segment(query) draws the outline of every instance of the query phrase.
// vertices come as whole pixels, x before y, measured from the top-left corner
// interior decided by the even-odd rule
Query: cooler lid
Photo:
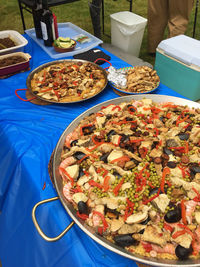
[[[170,56],[188,65],[192,65],[193,64],[200,67],[200,41],[190,37],[183,35],[179,35],[175,37],[174,37],[161,41],[157,48],[159,48],[163,50],[165,54]]]

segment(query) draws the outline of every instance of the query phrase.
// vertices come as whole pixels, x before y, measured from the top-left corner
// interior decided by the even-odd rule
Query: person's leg
[[[151,53],[155,53],[158,45],[161,41],[163,39],[163,35],[168,22],[168,0],[148,0],[148,23],[147,27],[148,33],[148,52]]]
[[[172,37],[180,34],[184,34],[187,28],[187,26],[189,21],[189,17],[193,7],[193,0],[169,0],[169,19],[168,26],[169,32],[168,37]]]

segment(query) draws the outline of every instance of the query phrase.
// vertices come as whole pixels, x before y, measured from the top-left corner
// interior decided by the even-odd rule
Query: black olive
[[[189,134],[187,133],[179,133],[178,136],[180,140],[188,140],[189,138]]]
[[[109,113],[107,116],[106,114],[106,119],[110,120],[112,117],[111,113],[110,115]]]
[[[73,140],[70,144],[71,147],[76,146],[78,142],[78,140]]]
[[[34,94],[38,94],[40,92],[36,91],[33,91]]]
[[[187,259],[192,252],[192,248],[191,247],[189,248],[185,248],[180,245],[178,245],[175,250],[175,253],[177,257],[181,260],[183,260]]]
[[[121,135],[120,144],[122,143],[125,143],[129,141],[129,136],[124,134]]]
[[[131,235],[127,234],[124,234],[120,235],[114,236],[114,240],[117,245],[121,247],[123,247],[137,244],[138,242],[138,241],[134,239]]]
[[[169,147],[177,147],[178,145],[178,143],[173,139],[168,139],[166,142],[166,146]]]
[[[78,204],[78,210],[80,214],[85,214],[89,215],[89,212],[88,207],[86,203],[82,201],[79,201]]]
[[[108,134],[107,135],[108,139],[109,138],[113,135],[116,135],[117,134],[115,130],[110,130]]]
[[[164,116],[160,116],[159,119],[160,121],[164,122]]]
[[[86,126],[82,128],[83,135],[85,135],[85,136],[94,133],[92,132],[96,129],[94,125],[90,126]]]
[[[177,164],[175,163],[177,162],[169,161],[168,160],[167,166],[170,168],[175,168]]]
[[[113,174],[117,179],[120,179],[122,177],[118,172],[114,171]]]
[[[87,155],[82,152],[78,151],[73,154],[73,156],[78,160],[80,160],[85,156]]]
[[[107,157],[109,156],[110,152],[108,152],[106,153],[101,155],[100,157],[100,161],[104,161],[102,162],[107,163]]]
[[[180,221],[182,217],[181,214],[181,208],[176,206],[175,205],[174,210],[171,210],[166,213],[164,217],[164,220],[169,223],[174,223]]]
[[[131,105],[127,105],[129,111],[134,112],[137,110],[136,107],[135,107]]]
[[[114,210],[109,208],[106,206],[105,207],[105,215],[107,212],[112,213],[117,216],[117,219],[119,217],[120,213],[121,212],[118,212],[115,208]]]
[[[140,223],[140,224],[145,225],[151,220],[149,216],[148,218]]]
[[[79,167],[79,174],[76,180],[76,181],[80,180],[78,179],[83,176],[84,175],[85,175],[84,171],[83,171],[82,167]]]
[[[124,118],[127,120],[125,121],[133,121],[133,118],[129,117]]]
[[[200,167],[197,163],[197,165],[193,165],[189,167],[190,171],[195,174],[198,173],[200,173]]]
[[[168,154],[167,155],[173,154],[173,152],[167,148],[165,146],[163,149],[164,154]]]
[[[151,148],[152,149],[156,148],[156,147],[159,143],[159,141],[153,141]]]

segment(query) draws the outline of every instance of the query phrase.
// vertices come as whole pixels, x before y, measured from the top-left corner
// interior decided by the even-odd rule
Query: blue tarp
[[[101,102],[114,98],[119,97],[109,86],[101,93],[92,99],[76,104],[56,105],[54,104],[42,106],[22,101],[15,96],[15,89],[26,88],[26,80],[29,74],[33,69],[42,64],[53,60],[31,39],[26,34],[25,36],[28,40],[28,44],[25,48],[25,52],[29,53],[32,57],[30,64],[31,70],[16,74],[8,78],[0,80],[0,258],[3,267],[68,267],[72,266],[77,267],[100,267],[104,266],[111,267],[133,267],[138,265],[131,260],[114,253],[103,247],[94,241],[88,236],[76,225],[59,241],[52,243],[44,241],[37,231],[32,221],[31,214],[33,206],[41,200],[57,196],[48,174],[48,164],[51,154],[55,147],[60,136],[69,123],[85,110]],[[60,201],[56,201],[39,207],[36,214],[40,225],[46,234],[51,237],[58,235],[71,221],[71,219],[63,207]],[[161,84],[154,93],[181,97],[180,95]],[[118,67],[124,67],[129,65],[120,59],[106,51],[102,49],[105,53],[110,55],[113,66]],[[25,92],[22,91],[18,93],[25,98]],[[108,67],[107,62],[102,67]],[[43,189],[44,182],[46,185],[45,189]]]

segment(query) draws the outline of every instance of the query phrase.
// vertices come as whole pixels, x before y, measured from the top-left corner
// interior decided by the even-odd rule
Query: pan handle
[[[21,100],[27,102],[27,101],[31,101],[32,100],[37,98],[35,97],[33,97],[28,99],[24,99],[22,98],[18,95],[18,91],[26,91],[29,89],[16,89],[15,91],[15,95]]]
[[[110,62],[103,58],[98,58],[93,62],[95,63],[100,60],[104,61],[108,63],[109,63],[110,66],[112,66],[111,62]],[[110,67],[107,67],[103,69],[108,69]]]
[[[44,240],[49,241],[47,242],[52,242],[57,241],[62,238],[65,234],[66,233],[69,231],[74,224],[75,222],[73,221],[68,225],[62,233],[57,236],[53,238],[51,238],[45,235],[41,229],[37,221],[35,213],[38,206],[42,205],[42,204],[46,203],[59,199],[59,197],[55,197],[48,199],[40,201],[41,202],[35,203],[37,204],[33,207],[32,212],[32,219],[35,226],[38,232]]]

